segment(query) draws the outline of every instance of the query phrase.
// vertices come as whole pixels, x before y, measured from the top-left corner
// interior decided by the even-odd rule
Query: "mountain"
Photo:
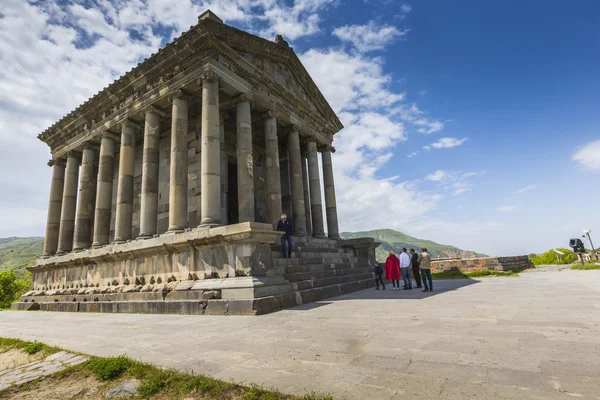
[[[43,249],[43,238],[39,237],[31,237],[25,238],[11,237],[9,238],[0,238],[0,271],[10,270],[14,270],[17,275],[20,276],[25,273],[25,267],[33,265],[34,261],[41,256]]]
[[[405,247],[408,249],[412,248],[416,251],[422,248],[427,248],[429,253],[435,258],[439,256],[443,258],[469,258],[484,257],[487,255],[472,251],[462,250],[454,246],[439,244],[429,240],[415,238],[400,232],[390,229],[375,230],[362,232],[345,232],[341,233],[342,238],[347,239],[362,237],[371,237],[382,243],[376,250],[376,257],[379,262],[384,262],[390,251],[398,254],[400,248]]]

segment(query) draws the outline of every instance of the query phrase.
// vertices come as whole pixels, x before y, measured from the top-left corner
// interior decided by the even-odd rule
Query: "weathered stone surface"
[[[126,398],[133,397],[137,395],[137,390],[141,384],[140,380],[133,379],[135,380],[129,380],[121,383],[114,388],[109,391],[106,395],[106,399],[121,398]]]

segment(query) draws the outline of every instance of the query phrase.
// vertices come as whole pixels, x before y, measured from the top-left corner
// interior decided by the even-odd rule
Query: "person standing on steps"
[[[422,248],[421,253],[418,258],[419,266],[421,270],[423,284],[424,288],[423,292],[432,292],[433,290],[431,270],[431,257],[426,248]]]
[[[277,231],[285,232],[281,238],[281,247],[282,257],[286,259],[286,241],[288,245],[287,258],[291,258],[291,255],[293,247],[292,231],[292,227],[291,223],[287,219],[287,214],[282,214],[279,222],[278,220]]]
[[[410,258],[407,252],[406,248],[402,248],[400,256],[400,268],[403,281],[404,285],[402,290],[407,290],[412,289],[412,282],[410,276],[410,262],[411,264]]]
[[[399,260],[393,252],[389,252],[388,258],[387,258],[385,263],[386,279],[391,282],[392,280],[393,290],[400,290],[399,284],[400,274],[400,265]]]
[[[411,260],[411,266],[413,274],[416,284],[416,288],[422,288],[421,281],[421,275],[419,266],[418,255],[412,247],[409,251],[410,252]]]
[[[376,290],[379,290],[379,283],[381,283],[383,291],[384,289],[385,291],[385,285],[382,278],[383,274],[383,268],[378,262],[375,266],[375,274]]]

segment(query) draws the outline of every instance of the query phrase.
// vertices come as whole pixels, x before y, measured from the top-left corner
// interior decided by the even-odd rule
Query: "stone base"
[[[21,301],[12,305],[14,310],[28,310],[86,312],[233,315],[259,315],[363,289],[374,285],[371,268],[376,243],[372,239],[334,240],[305,237],[298,238],[292,259],[282,258],[277,244],[280,233],[273,231],[269,224],[246,223],[214,228],[201,228],[188,232],[164,235],[157,238],[119,244],[38,260],[37,264],[29,269],[33,274],[34,289],[22,296]]]
[[[512,271],[517,272],[534,267],[531,261],[527,255],[521,255],[523,256],[503,257],[489,257],[466,259],[433,259],[431,264],[433,272],[439,272],[451,270],[459,270],[465,272],[480,270]]]

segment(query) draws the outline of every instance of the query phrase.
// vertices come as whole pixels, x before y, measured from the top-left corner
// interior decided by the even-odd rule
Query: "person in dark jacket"
[[[416,253],[414,249],[410,249],[411,260],[411,264],[412,270],[416,284],[417,284],[417,288],[421,288],[422,287],[421,280],[421,276],[418,258],[419,258],[417,253]]]
[[[285,232],[281,238],[281,247],[282,257],[286,259],[286,241],[288,245],[287,258],[291,258],[291,255],[293,247],[292,231],[292,227],[291,223],[287,219],[287,214],[282,214],[279,222],[278,220],[277,231]]]
[[[379,290],[379,284],[380,282],[384,291],[385,289],[385,285],[383,279],[383,268],[381,264],[377,264],[376,266],[375,264],[375,274],[376,290]]]

